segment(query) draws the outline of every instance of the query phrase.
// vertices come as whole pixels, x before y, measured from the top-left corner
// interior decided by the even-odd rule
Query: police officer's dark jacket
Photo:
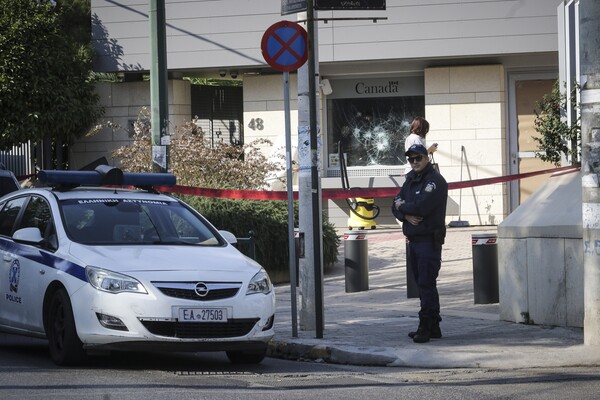
[[[398,209],[392,203],[392,211],[395,217],[403,223],[402,227],[404,235],[411,241],[429,241],[433,240],[434,234],[443,232],[445,237],[445,219],[448,189],[448,185],[445,179],[433,167],[429,162],[422,172],[418,174],[413,170],[406,175],[406,179],[399,194],[396,196],[395,200],[399,198],[404,201]],[[405,220],[405,215],[414,215],[423,217],[423,221],[417,225],[413,225]]]

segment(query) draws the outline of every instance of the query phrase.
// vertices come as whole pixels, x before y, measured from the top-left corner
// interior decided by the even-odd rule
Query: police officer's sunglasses
[[[419,155],[412,157],[408,157],[407,160],[410,163],[416,162],[420,162],[423,158],[425,156],[421,155]]]

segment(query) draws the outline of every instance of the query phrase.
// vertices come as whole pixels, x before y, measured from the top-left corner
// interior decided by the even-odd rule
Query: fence
[[[30,142],[18,146],[14,146],[10,150],[0,151],[0,162],[4,165],[5,169],[12,171],[14,175],[18,177],[25,176],[35,173],[32,161],[32,146]]]

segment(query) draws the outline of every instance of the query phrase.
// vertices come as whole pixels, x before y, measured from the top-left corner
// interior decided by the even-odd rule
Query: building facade
[[[350,187],[401,187],[405,170],[404,139],[413,116],[422,115],[432,124],[426,143],[439,143],[435,158],[448,182],[501,176],[552,168],[535,157],[534,105],[551,89],[559,74],[558,6],[564,2],[557,0],[434,0],[424,3],[420,0],[387,0],[386,11],[317,11],[316,38],[318,53],[321,158],[321,183],[323,188],[341,188],[339,148],[346,162]],[[281,15],[281,0],[166,0],[167,62],[169,73],[169,119],[173,127],[191,119],[207,95],[192,95],[198,91],[184,76],[242,81],[240,116],[210,117],[212,136],[224,141],[233,138],[247,143],[256,138],[269,138],[274,146],[262,149],[269,155],[284,152],[284,107],[282,75],[268,67],[260,51],[262,36],[268,27],[281,20],[302,21],[303,14]],[[97,52],[95,71],[119,73],[123,82],[99,85],[107,116],[122,127],[128,126],[142,107],[150,105],[149,83],[142,78],[150,69],[149,0],[92,0],[93,39]],[[448,222],[461,218],[473,225],[497,225],[547,178],[543,176],[450,191]],[[128,129],[108,129],[76,143],[71,149],[71,165],[76,168],[132,140]],[[344,200],[327,201],[329,219],[341,228],[347,223],[348,208]],[[297,74],[292,73],[290,83],[292,140],[297,142]],[[390,199],[379,198],[375,200],[382,210],[378,224],[396,223],[389,211]]]

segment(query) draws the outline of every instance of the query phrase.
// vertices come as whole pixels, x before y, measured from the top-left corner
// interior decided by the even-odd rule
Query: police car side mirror
[[[219,232],[223,237],[226,241],[233,245],[237,244],[237,240],[236,236],[232,233],[228,231],[223,230],[219,230]]]
[[[12,237],[15,242],[33,245],[39,245],[44,240],[39,229],[34,227],[23,228],[18,230],[14,233]]]

